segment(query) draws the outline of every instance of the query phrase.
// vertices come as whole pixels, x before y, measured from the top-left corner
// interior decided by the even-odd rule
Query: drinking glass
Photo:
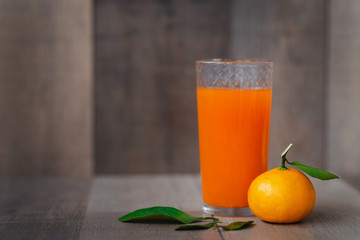
[[[267,170],[268,160],[268,147],[272,90],[272,82],[273,62],[268,60],[241,60],[219,59],[196,60],[197,101],[200,156],[200,163],[203,199],[203,211],[208,214],[224,216],[244,216],[253,215],[248,207],[247,192],[251,182],[257,176]]]

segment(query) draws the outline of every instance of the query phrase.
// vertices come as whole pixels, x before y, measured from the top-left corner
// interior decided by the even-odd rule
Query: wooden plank
[[[30,176],[49,175],[90,176],[92,172],[92,31],[92,0],[79,0],[49,1],[45,0],[29,1],[23,1],[1,0],[0,5],[0,21],[1,25],[0,38],[0,130],[0,176]]]
[[[196,1],[187,0],[134,2],[130,1],[101,0],[95,2],[95,92],[96,136],[95,140],[97,173],[162,173],[199,171],[198,152],[198,139],[194,66],[194,60],[226,55],[228,47],[229,23],[229,1],[214,0]]]
[[[97,177],[93,184],[87,212],[124,212],[135,209],[157,205],[168,205],[173,204],[188,211],[199,211],[201,208],[201,195],[198,186],[198,179],[197,175],[125,175],[119,176],[121,177],[110,176]],[[125,192],[130,194],[124,194]]]
[[[195,215],[201,215],[200,179],[198,175],[168,175],[100,177],[94,181],[89,195],[90,181],[75,179],[38,179],[0,180],[0,233],[3,239],[127,239],[192,239],[196,238],[213,239],[329,239],[357,239],[360,233],[360,193],[348,184],[340,180],[325,181],[313,180],[317,194],[317,202],[314,210],[306,219],[299,223],[290,225],[265,223],[255,217],[235,218],[219,218],[225,223],[237,220],[255,220],[255,225],[242,231],[230,232],[208,230],[204,231],[180,232],[173,231],[177,224],[140,224],[122,223],[117,221],[118,217],[128,212],[139,208],[157,205],[164,205],[173,206]]]
[[[316,190],[317,196],[316,204],[312,213],[301,222],[294,224],[274,224],[266,223],[256,218],[242,218],[256,221],[255,225],[245,231],[233,232],[223,232],[225,239],[275,239],[279,240],[292,239],[306,240],[311,239],[358,239],[360,235],[360,193],[348,184],[341,180],[323,181],[311,179]],[[224,222],[233,221],[233,219],[225,219]]]
[[[321,166],[323,139],[323,72],[324,8],[322,0],[308,2],[251,0],[245,1],[150,1],[140,4],[123,1],[95,1],[96,27],[96,117],[96,153],[98,173],[119,173],[182,172],[199,170],[193,61],[198,58],[209,57],[272,58],[275,64],[272,124],[270,146],[270,167],[278,166],[279,154],[289,142],[294,142],[293,158],[315,166]]]
[[[1,179],[0,182],[0,235],[2,239],[12,240],[13,239],[78,239],[82,222],[85,214],[90,186],[90,180],[52,178],[46,179],[30,179],[7,180]]]
[[[329,41],[328,48],[329,55],[328,68],[328,101],[326,118],[327,120],[327,148],[326,157],[328,160],[328,165],[330,169],[337,172],[342,176],[353,183],[356,188],[360,189],[360,176],[358,164],[360,156],[360,149],[358,146],[360,139],[359,131],[360,127],[359,115],[360,117],[360,94],[359,96],[360,82],[359,80],[360,72],[359,64],[360,60],[360,27],[359,23],[360,19],[360,2],[355,0],[345,0],[343,1],[329,1],[329,16],[328,37]]]
[[[219,218],[225,223],[236,221],[253,220],[255,225],[247,229],[231,232],[206,230],[207,231],[179,232],[173,230],[178,225],[168,224],[141,224],[121,223],[117,221],[118,217],[135,209],[157,205],[173,206],[196,215],[201,215],[200,177],[195,175],[154,175],[150,176],[142,175],[131,175],[133,176],[110,177],[98,177],[95,181],[92,188],[85,220],[81,230],[80,239],[120,239],[124,238],[141,239],[192,239],[196,238],[213,239],[314,239],[357,239],[360,232],[360,193],[342,180],[322,181],[312,179],[317,193],[317,201],[313,212],[304,220],[296,224],[272,224],[264,222],[255,217],[229,218],[223,217]]]
[[[201,216],[201,196],[197,186],[198,176],[186,175],[151,175],[130,175],[118,177],[99,177],[95,180],[92,188],[86,215],[81,231],[80,239],[102,239],[106,240],[117,239],[196,239],[200,238],[205,239],[221,239],[217,231],[187,231],[181,232],[173,231],[179,224],[147,224],[137,223],[135,224],[118,222],[117,218],[131,211],[141,208],[153,206],[172,206],[183,210],[194,215]]]
[[[309,1],[285,0],[280,1],[276,0],[248,0],[246,1],[233,1],[231,19],[230,56],[240,58],[268,58],[274,61],[273,99],[270,137],[269,164],[270,168],[277,167],[279,163],[279,155],[290,142],[295,143],[290,155],[291,159],[302,161],[314,166],[321,167],[324,128],[323,123],[323,84],[324,24],[324,0]]]

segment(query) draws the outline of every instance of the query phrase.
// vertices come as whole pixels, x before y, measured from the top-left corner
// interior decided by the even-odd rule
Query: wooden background
[[[280,153],[289,142],[295,143],[289,157],[319,167],[327,167],[355,181],[360,175],[356,168],[360,154],[356,145],[360,137],[358,119],[360,112],[357,106],[359,82],[359,24],[360,2],[354,0],[334,1],[316,0],[249,0],[237,1],[203,0],[122,1],[114,0],[16,1],[0,0],[0,176],[68,175],[89,176],[93,174],[198,172],[199,168],[194,63],[196,59],[213,57],[272,58],[275,64],[269,162],[271,167],[278,165]]]
[[[92,57],[92,6],[90,1],[70,0],[52,1],[44,0],[24,1],[0,0],[0,175],[5,176],[61,175],[80,176],[90,176],[93,170],[93,137],[93,109],[92,104],[93,100]]]
[[[294,159],[303,160],[316,166],[321,166],[323,146],[322,135],[323,127],[323,99],[324,5],[322,1],[222,1],[218,0],[196,1],[148,1],[142,4],[126,1],[103,0],[95,2],[95,87],[96,91],[95,124],[95,145],[96,173],[186,172],[199,170],[194,69],[194,60],[211,57],[268,58],[273,59],[275,63],[274,86],[270,154],[270,167],[279,165],[279,155],[289,142],[293,142],[295,146],[292,152]]]
[[[97,173],[115,173],[178,172],[199,171],[196,107],[196,88],[194,74],[194,61],[199,58],[226,55],[229,47],[230,13],[229,2],[216,0],[202,1],[145,1],[140,4],[133,1],[124,1],[106,0],[104,1],[95,1],[95,88],[96,99],[95,114],[95,153]]]
[[[329,42],[328,47],[327,78],[326,117],[327,121],[326,128],[326,141],[327,151],[324,157],[327,161],[327,165],[331,170],[336,171],[347,180],[360,189],[360,166],[360,148],[358,143],[360,142],[360,93],[359,95],[360,86],[360,1],[352,0],[344,1],[332,1],[329,10],[330,17],[328,30]]]

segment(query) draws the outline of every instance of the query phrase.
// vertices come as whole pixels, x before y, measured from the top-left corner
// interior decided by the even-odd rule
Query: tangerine
[[[255,178],[251,184],[248,191],[248,200],[249,206],[253,213],[259,218],[267,222],[278,223],[292,223],[297,222],[306,217],[313,209],[315,202],[316,196],[314,188],[311,182],[304,174],[297,170],[292,168],[283,168],[279,167],[268,171]]]

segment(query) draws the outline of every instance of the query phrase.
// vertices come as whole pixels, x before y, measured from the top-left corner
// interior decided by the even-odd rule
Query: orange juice
[[[200,153],[201,175],[203,196],[203,200],[206,204],[217,207],[239,208],[248,206],[247,197],[248,187],[254,178],[267,170],[268,146],[271,104],[271,97],[272,93],[271,89],[241,89],[197,88],[197,95]]]

